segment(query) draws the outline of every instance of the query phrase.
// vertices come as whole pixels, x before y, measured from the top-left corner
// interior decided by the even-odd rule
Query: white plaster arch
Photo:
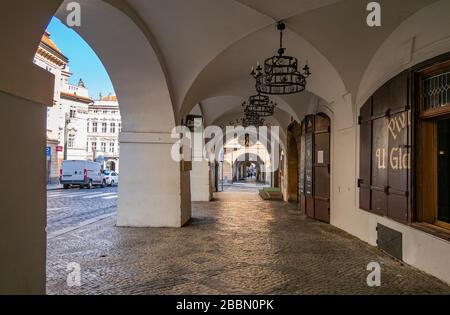
[[[265,165],[267,164],[267,162],[263,156],[262,157],[261,153],[248,152],[246,153],[241,153],[235,157],[233,157],[233,166],[236,162],[247,161],[247,156],[249,159],[249,161],[254,162],[260,162]],[[246,159],[242,159],[243,156]]]
[[[375,91],[392,78],[401,72],[421,62],[439,55],[450,51],[450,21],[448,18],[448,12],[450,12],[450,2],[446,0],[441,0],[425,7],[407,19],[395,29],[395,31],[386,39],[378,49],[369,64],[362,79],[357,95],[357,108],[359,109]],[[427,20],[427,24],[422,22]]]
[[[263,61],[267,57],[274,54],[277,46],[278,34],[272,24],[239,40],[226,49],[204,68],[186,94],[178,116],[182,116],[189,112],[191,107],[201,100],[224,94],[228,90],[240,90],[246,92],[240,93],[250,95],[254,89],[254,79],[249,74],[251,66],[255,64],[257,60]],[[289,55],[306,57],[313,70],[313,74],[308,80],[307,90],[317,95],[331,103],[347,93],[343,82],[338,73],[325,57],[309,43],[300,36],[288,29],[285,35]]]
[[[223,101],[227,104],[226,108],[232,108],[229,103],[234,100],[235,104],[235,108],[241,108],[242,102],[247,101],[249,96],[257,94],[256,93],[254,85],[249,78],[240,78],[236,80],[228,82],[226,85],[221,85],[206,89],[205,97],[198,101],[202,104],[205,105],[204,108],[211,106],[215,106],[220,109],[214,116],[220,116],[224,108],[220,103]],[[277,103],[277,107],[287,112],[296,119],[297,115],[295,110],[289,104],[284,97],[274,95],[270,98]],[[301,93],[311,95],[307,92]],[[235,98],[232,100],[227,98]]]
[[[287,126],[284,122],[282,125],[276,116],[278,116],[277,113],[275,115],[270,117],[266,117],[265,121],[272,126],[276,126],[280,127],[279,130],[279,139],[281,147],[284,149],[286,146],[287,132],[286,134]],[[227,125],[228,122],[233,121],[242,117],[242,113],[232,113],[234,114],[227,115],[222,117],[213,124],[215,125]],[[269,147],[271,143],[271,139],[267,137],[264,137],[263,139],[265,142],[266,140]],[[224,132],[224,137],[227,137],[226,136],[231,133]]]
[[[114,85],[121,108],[124,132],[170,132],[175,125],[175,119],[170,92],[165,73],[158,56],[154,48],[142,30],[130,17],[114,6],[104,1],[81,0],[82,23],[81,27],[73,28],[92,48],[97,54],[105,66]],[[66,7],[67,0],[58,10],[57,15],[64,23],[67,14]]]

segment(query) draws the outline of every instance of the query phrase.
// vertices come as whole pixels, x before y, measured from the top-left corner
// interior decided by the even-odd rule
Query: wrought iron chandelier
[[[264,118],[260,117],[257,113],[253,112],[246,112],[244,118],[241,119],[242,126],[245,127],[251,127],[249,126],[259,127],[263,126],[265,122]]]
[[[266,59],[264,63],[264,70],[258,62],[256,69],[252,68],[251,75],[256,79],[257,83],[256,89],[260,93],[272,95],[292,94],[301,92],[305,90],[307,82],[306,80],[311,74],[310,69],[307,63],[305,65],[301,74],[298,70],[298,59],[294,57],[284,55],[286,49],[283,46],[283,32],[286,27],[283,21],[277,22],[277,28],[280,32],[280,47],[278,50],[278,55]]]
[[[244,108],[245,106],[244,113],[252,113],[256,114],[260,117],[268,117],[273,115],[275,108],[278,105],[267,96],[259,93],[256,95],[250,96],[248,102],[244,102],[242,105]]]

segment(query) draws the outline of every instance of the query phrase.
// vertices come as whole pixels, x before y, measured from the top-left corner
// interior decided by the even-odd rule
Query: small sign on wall
[[[319,164],[323,164],[324,162],[324,151],[318,151],[317,154],[317,163]]]
[[[46,148],[46,155],[47,161],[51,160],[51,148],[52,147],[48,146]]]

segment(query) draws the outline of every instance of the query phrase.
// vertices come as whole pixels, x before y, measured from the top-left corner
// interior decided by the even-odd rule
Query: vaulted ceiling
[[[158,57],[169,87],[176,119],[180,120],[199,103],[209,124],[219,121],[221,117],[239,113],[243,100],[254,93],[254,81],[249,75],[251,66],[276,53],[278,43],[278,35],[274,23],[280,19],[286,22],[285,46],[288,54],[300,58],[301,65],[308,59],[313,74],[308,83],[308,92],[292,96],[275,98],[279,105],[278,113],[283,116],[298,119],[309,110],[313,110],[321,103],[328,104],[345,95],[351,95],[351,100],[355,100],[364,73],[377,50],[395,29],[416,12],[438,0],[381,0],[382,14],[382,27],[370,28],[366,23],[368,1],[355,0],[142,0],[103,0],[129,16],[147,37]],[[121,38],[116,45],[127,45],[127,38]]]

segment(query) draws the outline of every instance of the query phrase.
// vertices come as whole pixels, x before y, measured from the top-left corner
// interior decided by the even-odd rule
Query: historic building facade
[[[47,162],[47,183],[58,183],[60,165],[63,160],[88,160],[97,161],[103,164],[104,168],[118,171],[119,163],[119,146],[118,135],[121,129],[121,121],[119,105],[116,97],[111,95],[104,97],[100,95],[99,100],[94,101],[89,95],[89,91],[81,78],[77,85],[70,84],[71,73],[69,69],[69,60],[52,40],[50,33],[46,31],[42,37],[40,44],[34,59],[35,64],[55,75],[54,98],[53,107],[49,107],[47,111],[47,146],[46,150]]]
[[[118,172],[119,170],[119,152],[120,148],[119,141],[119,133],[121,132],[122,126],[119,105],[116,96],[109,95],[104,97],[100,95],[99,99],[89,106],[86,123],[87,136],[87,140],[85,144],[86,148],[86,157],[87,159],[103,163],[104,168],[107,169]]]
[[[47,111],[47,146],[46,150],[47,162],[47,182],[52,183],[58,183],[60,165],[63,159],[86,159],[86,148],[87,134],[86,129],[88,109],[88,105],[93,102],[89,95],[88,90],[81,79],[77,85],[72,85],[69,81],[72,75],[69,69],[69,60],[52,40],[50,33],[46,31],[42,37],[40,44],[34,59],[35,64],[53,74],[55,78],[53,101],[53,107],[49,107]]]

